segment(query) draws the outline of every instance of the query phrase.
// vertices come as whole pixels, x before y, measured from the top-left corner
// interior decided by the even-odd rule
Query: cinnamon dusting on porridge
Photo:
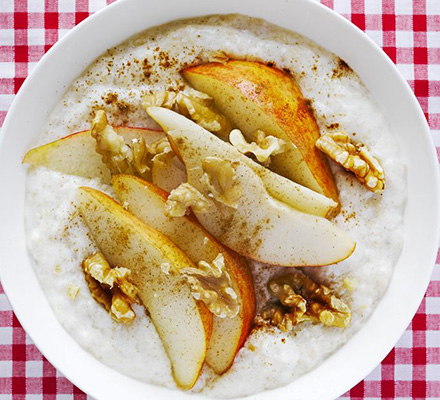
[[[235,398],[286,385],[322,362],[361,328],[386,290],[401,249],[406,188],[405,163],[387,121],[356,73],[343,60],[300,35],[256,19],[237,14],[178,21],[150,29],[105,52],[70,86],[52,112],[35,145],[59,141],[30,151],[24,159],[31,166],[27,181],[26,224],[28,246],[34,258],[36,273],[60,323],[84,349],[115,370],[148,383],[187,390],[216,398]]]

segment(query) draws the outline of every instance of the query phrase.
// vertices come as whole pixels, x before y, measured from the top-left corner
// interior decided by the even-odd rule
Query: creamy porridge
[[[352,324],[344,329],[305,322],[286,333],[271,327],[255,327],[229,370],[220,377],[205,365],[192,391],[219,398],[244,396],[285,385],[315,366],[346,342],[364,324],[385,291],[400,253],[403,239],[403,213],[406,200],[406,179],[405,164],[395,139],[382,113],[358,77],[342,60],[303,37],[260,20],[242,16],[233,15],[221,17],[216,16],[176,22],[147,30],[103,54],[70,86],[49,117],[36,143],[41,145],[75,132],[87,129],[96,110],[105,110],[112,125],[157,128],[142,106],[144,95],[160,90],[179,89],[186,85],[179,72],[186,66],[208,62],[219,50],[232,59],[259,61],[272,65],[293,75],[305,98],[309,99],[322,134],[337,128],[352,135],[355,140],[366,144],[381,161],[386,177],[386,189],[379,195],[365,189],[353,176],[334,163],[330,165],[337,184],[342,211],[333,221],[356,241],[356,250],[349,258],[337,264],[323,267],[304,267],[304,271],[318,282],[325,284],[349,306],[352,312]],[[131,325],[116,323],[91,296],[80,267],[82,260],[97,249],[75,206],[78,186],[87,186],[96,188],[116,197],[112,187],[97,179],[82,178],[53,171],[43,167],[33,167],[29,169],[27,184],[26,223],[28,245],[35,262],[35,270],[58,319],[75,340],[105,364],[120,372],[140,380],[172,388],[176,387],[170,371],[170,363],[154,326],[141,305],[133,305],[137,316]],[[251,262],[259,312],[269,298],[266,286],[270,277],[290,270]]]

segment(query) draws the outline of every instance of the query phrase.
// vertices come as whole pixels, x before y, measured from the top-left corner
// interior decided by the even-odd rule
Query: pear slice
[[[208,156],[215,156],[232,160],[240,160],[248,165],[262,180],[267,190],[272,196],[285,203],[301,211],[311,214],[324,217],[333,215],[339,205],[335,201],[279,175],[264,167],[242,154],[231,145],[223,141],[203,128],[186,118],[172,111],[158,107],[148,107],[147,111],[151,117],[159,123],[164,130],[171,138],[170,132],[181,132],[185,131],[185,140],[198,156],[203,159]],[[172,147],[177,145],[172,143]],[[174,149],[178,156],[176,149]]]
[[[111,179],[111,174],[109,169],[102,161],[101,155],[95,151],[96,142],[92,137],[89,130],[72,134],[55,141],[28,151],[24,157],[23,162],[31,165],[44,166],[55,171],[87,178],[99,178],[105,183],[110,183]],[[156,141],[164,138],[164,132],[142,128],[120,127],[114,127],[117,133],[122,136],[128,145],[134,139],[144,138],[146,144],[151,144]]]
[[[280,70],[258,62],[231,60],[224,63],[210,63],[189,67],[182,71],[183,76],[194,88],[207,94],[213,98],[219,111],[241,130],[249,141],[255,140],[253,136],[256,130],[261,129],[267,134],[283,139],[287,144],[287,150],[280,154],[273,156],[270,167],[274,171],[301,184],[338,201],[338,191],[326,158],[314,145],[321,134],[308,102],[303,96],[299,87],[290,75]]]
[[[215,204],[213,210],[207,213],[196,213],[199,222],[222,243],[236,251],[240,254],[264,263],[283,266],[316,266],[334,264],[350,256],[354,250],[355,244],[349,236],[326,219],[301,212],[275,199],[268,194],[262,181],[248,165],[239,161],[230,161],[230,165],[235,169],[235,183],[242,191],[236,209],[219,202]],[[203,170],[193,164],[189,167],[188,182],[202,192],[204,188],[200,183]]]
[[[128,210],[141,220],[161,232],[171,240],[188,255],[195,264],[201,261],[212,262],[219,254],[223,255],[226,270],[230,275],[232,282],[232,289],[236,292],[240,311],[234,318],[222,318],[214,316],[212,333],[206,358],[207,364],[218,374],[224,373],[232,364],[236,354],[247,338],[255,313],[255,296],[252,278],[247,262],[241,257],[221,244],[206,231],[192,215],[179,218],[170,218],[165,216],[165,206],[168,194],[152,184],[130,175],[116,175],[111,182],[120,200],[128,205]]]
[[[177,157],[173,157],[171,161],[167,163],[153,163],[151,172],[153,184],[166,191],[166,192],[170,192],[181,184],[186,182],[186,172],[184,167]]]
[[[140,221],[105,194],[94,189],[83,187],[79,189],[80,195],[79,207],[99,248],[111,264],[131,269],[133,283],[139,288],[138,296],[148,311],[162,341],[171,363],[173,375],[177,385],[183,389],[190,389],[196,381],[205,358],[212,327],[212,316],[203,303],[195,301],[189,288],[178,274],[165,274],[160,267],[165,263],[175,270],[185,267],[196,265],[174,244],[162,234]]]
[[[148,113],[165,131],[176,153],[183,161],[187,170],[188,182],[201,192],[208,195],[206,187],[202,182],[203,162],[208,156],[228,161],[235,170],[235,183],[242,192],[235,209],[219,201],[207,213],[196,213],[199,222],[222,243],[240,254],[260,262],[283,266],[307,266],[328,265],[341,261],[351,255],[355,247],[354,241],[344,232],[324,218],[302,212],[272,197],[268,192],[263,181],[247,160],[223,149],[231,147],[188,119],[167,109],[159,108],[147,108]]]

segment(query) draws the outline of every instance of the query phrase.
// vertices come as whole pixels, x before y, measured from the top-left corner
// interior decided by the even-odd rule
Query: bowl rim
[[[413,317],[426,291],[436,256],[440,237],[440,219],[439,204],[440,192],[438,162],[429,128],[420,106],[406,81],[402,77],[393,63],[377,45],[360,30],[340,15],[317,2],[310,0],[297,0],[283,6],[307,11],[331,22],[331,26],[337,26],[348,32],[369,51],[368,56],[373,55],[384,73],[395,83],[408,103],[408,109],[412,112],[422,134],[423,150],[426,163],[432,167],[428,170],[432,175],[425,179],[432,187],[432,198],[429,204],[433,207],[430,215],[431,221],[437,222],[432,229],[427,252],[424,256],[424,269],[417,288],[417,293],[412,295],[411,300],[399,318],[395,320],[395,328],[382,343],[376,343],[374,357],[367,356],[363,365],[349,368],[340,368],[341,373],[348,373],[343,382],[339,381],[332,385],[325,387],[325,376],[322,381],[324,385],[317,385],[307,393],[307,399],[334,399],[363,379],[386,355],[393,347]],[[10,269],[1,263],[0,274],[4,290],[18,319],[35,344],[55,367],[64,374],[77,386],[96,398],[116,399],[120,397],[121,393],[112,382],[111,389],[105,387],[105,379],[92,380],[88,375],[91,371],[89,367],[77,372],[68,365],[69,355],[51,349],[51,342],[45,339],[44,334],[38,327],[39,321],[26,312],[23,300],[18,298],[23,295],[17,292],[17,277],[13,277]],[[15,98],[6,117],[0,137],[0,155],[6,154],[7,141],[13,133],[14,122],[18,118],[26,98],[34,88],[34,81],[40,77],[48,64],[61,57],[66,57],[66,47],[73,43],[77,37],[87,35],[94,25],[103,24],[105,19],[114,19],[116,14],[134,13],[144,0],[122,0],[105,7],[76,26],[54,45],[42,58],[23,84]],[[189,4],[189,11],[182,14],[182,18],[216,13],[223,14],[249,7],[248,16],[264,11],[264,0],[246,0],[235,6],[233,0],[212,0],[211,5],[201,6],[195,13],[191,6],[202,4],[200,0],[192,0]],[[138,394],[148,386],[148,397],[152,394],[157,398],[186,397],[190,395],[139,382],[118,373],[101,364],[100,370],[117,382],[131,382]],[[297,391],[299,385],[310,383],[311,373],[307,373],[285,387],[252,395],[250,398],[266,399],[287,396],[300,399],[301,393]],[[333,362],[341,363],[341,348],[310,372],[324,371],[328,367],[330,357]],[[153,0],[154,6],[163,8],[165,3],[177,7],[177,0]],[[71,350],[84,353],[85,351],[71,339],[64,338]],[[10,261],[12,256],[8,252],[8,246],[3,246],[0,250],[0,258]],[[5,182],[7,188],[14,185],[0,167],[0,180]],[[355,336],[359,334],[378,319],[375,311],[364,326]],[[78,359],[86,360],[95,366],[99,362],[89,355],[82,354]],[[14,234],[8,239],[5,230],[0,230],[0,239],[11,240],[21,238]],[[61,335],[69,335],[58,325],[55,333]],[[275,0],[278,6],[282,8],[282,0]],[[362,57],[353,64],[363,61]],[[344,346],[353,341],[354,336]],[[387,291],[383,300],[389,296]],[[0,160],[0,166],[6,163]],[[191,394],[192,398],[200,396]],[[152,25],[146,24],[144,29]]]

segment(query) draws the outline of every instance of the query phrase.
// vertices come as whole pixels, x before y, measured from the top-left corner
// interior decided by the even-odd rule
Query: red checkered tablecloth
[[[395,63],[414,91],[429,122],[437,151],[440,156],[440,0],[321,0],[322,3],[338,12],[362,29],[381,47]],[[31,70],[47,50],[69,30],[90,14],[105,6],[114,0],[0,0],[0,127],[16,93]],[[362,382],[345,394],[342,398],[359,399],[440,399],[440,259],[439,255],[427,293],[415,317],[398,343],[381,364]],[[0,400],[12,399],[19,400],[54,399],[58,400],[87,399],[86,395],[74,386],[47,361],[29,339],[15,317],[0,284]]]

